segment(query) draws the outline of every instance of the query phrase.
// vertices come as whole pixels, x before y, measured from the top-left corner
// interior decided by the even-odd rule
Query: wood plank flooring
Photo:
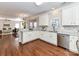
[[[20,45],[18,49],[16,47],[12,45],[12,43],[11,42],[14,42],[15,39],[14,37],[10,37],[10,36],[4,36],[4,39],[2,40],[3,43],[0,43],[0,54],[1,56],[77,56],[77,54],[71,52],[60,47],[58,47],[53,45],[51,45],[41,40],[38,39],[38,40],[32,41],[33,42],[27,43],[28,44]],[[1,40],[0,41],[1,41]]]

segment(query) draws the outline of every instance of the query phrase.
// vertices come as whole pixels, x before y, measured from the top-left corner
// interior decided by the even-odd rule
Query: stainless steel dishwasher
[[[69,49],[69,35],[65,34],[58,34],[57,37],[58,42],[57,40],[58,43],[58,46],[68,49]]]

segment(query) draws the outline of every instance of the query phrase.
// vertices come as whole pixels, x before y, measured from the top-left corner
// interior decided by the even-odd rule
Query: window
[[[34,22],[34,28],[38,27],[37,26],[37,22]]]
[[[15,26],[17,28],[19,28],[19,23],[16,23]]]
[[[29,21],[29,27],[30,29],[34,29],[37,28],[37,21],[33,20],[31,21]]]
[[[29,24],[30,28],[33,28],[33,22],[30,22],[30,26]]]

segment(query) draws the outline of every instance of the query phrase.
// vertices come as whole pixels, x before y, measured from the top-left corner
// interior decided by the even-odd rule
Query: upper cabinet
[[[62,9],[62,25],[79,25],[79,4],[75,5],[69,5],[63,8]]]
[[[73,18],[72,12],[73,12],[72,8],[68,8],[66,9],[62,9],[62,25],[71,25],[72,23],[72,18],[73,20],[72,16]]]
[[[76,25],[79,25],[79,5],[75,5],[77,6],[73,7],[73,12],[74,20],[76,23]]]
[[[48,26],[49,22],[49,20],[48,13],[43,14],[39,15],[39,25],[42,26]]]

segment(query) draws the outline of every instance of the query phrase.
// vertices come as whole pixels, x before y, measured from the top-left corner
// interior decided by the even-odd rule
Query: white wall
[[[0,31],[2,29],[3,25],[3,21],[0,21]]]
[[[0,20],[0,30],[2,30],[3,26],[3,24],[10,24],[10,26],[13,30],[14,29],[16,21],[10,21]]]
[[[44,13],[44,14],[39,15],[39,25],[47,25],[48,27],[49,22],[48,13]]]

